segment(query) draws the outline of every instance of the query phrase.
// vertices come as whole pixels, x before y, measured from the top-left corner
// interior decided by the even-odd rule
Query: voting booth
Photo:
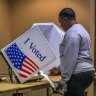
[[[60,57],[59,50],[59,45],[62,41],[64,37],[65,32],[62,30],[57,26],[53,23],[36,23],[36,24],[39,28],[46,39],[48,43],[49,43],[55,54],[56,58],[54,61],[55,62],[52,62],[47,65],[41,70],[44,74],[48,74],[49,71],[47,70],[49,70],[53,67],[58,67],[60,64],[60,59],[59,55]]]
[[[9,44],[1,50],[5,58],[8,62],[8,63],[12,69],[15,73],[17,77],[20,81],[22,83],[23,83],[29,79],[35,74],[40,71],[45,72],[43,73],[48,74],[48,70],[54,66],[58,66],[60,64],[59,55],[59,45],[62,41],[64,34],[64,32],[58,27],[53,23],[34,23],[31,28],[26,32]]]

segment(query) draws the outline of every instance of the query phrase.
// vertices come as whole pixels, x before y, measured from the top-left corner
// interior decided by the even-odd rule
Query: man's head
[[[64,9],[60,11],[59,16],[58,18],[62,28],[66,31],[67,30],[72,26],[73,21],[76,21],[75,13],[73,9],[69,8],[64,8]]]

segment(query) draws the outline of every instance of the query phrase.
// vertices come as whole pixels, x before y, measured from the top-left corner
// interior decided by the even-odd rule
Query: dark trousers
[[[87,87],[93,82],[94,78],[94,71],[88,71],[86,72],[82,72],[77,74],[73,74],[71,77],[71,78],[67,83],[67,92],[63,95],[66,96],[86,96],[84,95],[85,93],[84,92]]]

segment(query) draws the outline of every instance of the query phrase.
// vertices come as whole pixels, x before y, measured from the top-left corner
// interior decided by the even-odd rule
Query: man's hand
[[[57,67],[53,67],[53,68],[49,70],[49,74],[47,74],[51,76],[52,74],[53,76],[61,74],[60,73],[60,72]]]
[[[60,81],[58,83],[60,89],[64,89],[64,83]]]

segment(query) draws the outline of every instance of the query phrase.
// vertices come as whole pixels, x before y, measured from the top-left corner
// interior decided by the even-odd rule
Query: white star
[[[18,54],[21,55],[21,53]]]
[[[18,51],[19,53],[21,52],[19,51]]]
[[[21,61],[21,59],[18,60]]]
[[[13,56],[9,55],[10,58]]]
[[[16,53],[14,52],[13,52],[14,54]]]
[[[14,55],[11,56],[14,57]]]
[[[16,53],[17,55],[19,54],[17,53]]]
[[[17,63],[14,64],[17,65]]]
[[[20,63],[17,64],[20,65]]]

